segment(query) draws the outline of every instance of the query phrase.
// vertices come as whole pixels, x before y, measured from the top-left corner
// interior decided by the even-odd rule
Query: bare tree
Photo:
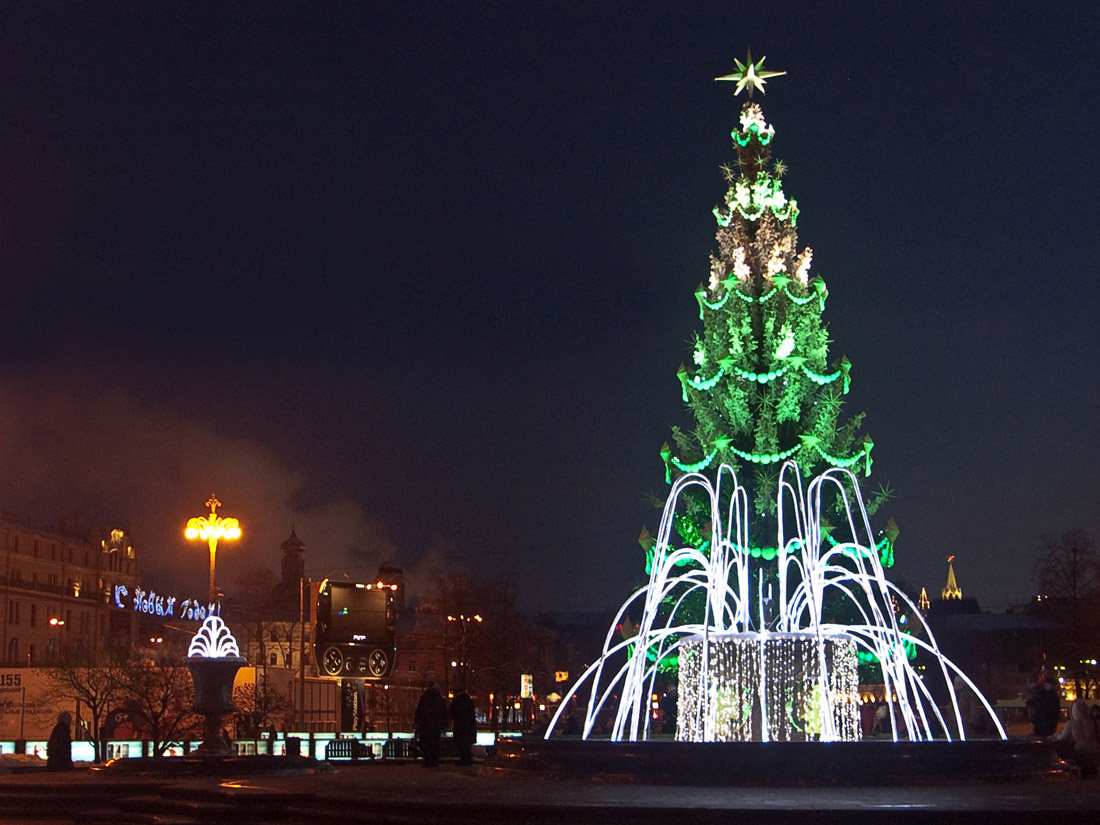
[[[1048,536],[1043,539],[1036,568],[1039,594],[1036,598],[1036,612],[1047,618],[1064,624],[1068,630],[1068,639],[1060,653],[1068,670],[1066,676],[1075,680],[1078,696],[1086,696],[1089,692],[1091,671],[1086,671],[1081,665],[1081,659],[1094,650],[1098,640],[1095,617],[1100,606],[1100,562],[1097,558],[1094,542],[1086,531],[1079,529],[1069,529],[1056,538]]]
[[[149,722],[153,756],[162,756],[170,744],[198,734],[201,724],[201,718],[192,711],[193,697],[192,677],[184,666],[160,666],[148,661],[133,661],[122,670],[122,688],[129,703],[146,717]]]
[[[121,700],[124,694],[122,662],[108,654],[102,654],[96,659],[87,653],[73,650],[64,652],[59,662],[47,669],[46,675],[51,691],[57,695],[76,700],[89,713],[90,725],[89,734],[93,744],[95,763],[101,762],[103,758],[101,736],[102,727],[111,708]]]
[[[256,738],[262,728],[282,728],[294,722],[295,714],[295,704],[290,694],[280,690],[267,680],[260,680],[257,684],[248,683],[237,686],[233,691],[233,701],[237,709],[233,716],[238,735],[247,738]]]
[[[1076,604],[1096,597],[1100,591],[1100,566],[1097,561],[1094,543],[1086,531],[1079,529],[1069,529],[1056,539],[1049,536],[1043,538],[1037,568],[1037,576],[1040,594],[1045,598],[1057,599]]]

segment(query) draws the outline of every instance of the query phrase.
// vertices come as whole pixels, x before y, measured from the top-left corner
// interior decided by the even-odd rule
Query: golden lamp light
[[[213,493],[206,503],[210,510],[209,515],[189,519],[184,534],[188,540],[203,540],[208,543],[209,551],[209,604],[214,605],[217,601],[217,591],[215,581],[215,569],[217,544],[220,539],[233,540],[240,538],[242,532],[237,518],[224,518],[217,515],[216,510],[221,504]]]

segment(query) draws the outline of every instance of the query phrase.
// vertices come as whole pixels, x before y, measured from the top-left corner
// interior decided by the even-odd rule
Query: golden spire
[[[953,599],[958,600],[962,599],[962,592],[956,583],[956,579],[952,564],[955,557],[956,556],[952,555],[947,557],[948,565],[948,574],[946,584],[942,591],[942,598],[945,600]]]
[[[926,592],[926,588],[922,586],[917,605],[918,609],[922,614],[927,615],[928,611],[930,610],[931,604]]]

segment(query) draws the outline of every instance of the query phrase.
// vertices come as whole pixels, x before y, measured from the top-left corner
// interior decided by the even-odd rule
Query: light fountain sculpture
[[[229,629],[217,615],[207,617],[191,642],[186,660],[186,664],[192,675],[194,690],[193,710],[204,717],[203,741],[197,751],[202,755],[226,755],[230,749],[221,736],[221,721],[225,715],[236,709],[232,700],[232,688],[237,671],[248,662],[240,656],[236,641]]]
[[[753,552],[748,538],[748,495],[728,465],[719,468],[716,484],[700,473],[685,474],[671,487],[654,549],[649,583],[623,603],[607,635],[602,655],[569,690],[546,733],[548,739],[573,698],[589,693],[582,736],[589,739],[599,720],[611,715],[611,740],[645,741],[651,734],[650,701],[662,659],[676,655],[680,666],[676,739],[693,742],[817,740],[846,741],[860,739],[857,654],[876,659],[881,668],[893,740],[966,739],[955,683],[957,679],[980,700],[1002,740],[1006,735],[992,708],[969,678],[940,652],[929,627],[922,636],[905,634],[895,612],[895,603],[914,617],[918,610],[901,590],[885,579],[857,482],[849,470],[831,469],[804,486],[796,464],[787,461],[780,472],[777,499],[776,576],[766,588],[760,574],[753,594]],[[690,490],[710,505],[709,539],[701,548],[671,546],[673,520],[684,492]],[[831,505],[837,493],[851,542],[826,541],[821,504]],[[859,618],[850,624],[825,620],[825,600],[844,600]],[[617,639],[617,631],[640,604],[643,613],[634,636]],[[925,675],[942,679],[949,702],[938,707]],[[702,621],[683,619],[688,598],[705,601]],[[909,660],[906,649],[927,653],[928,673],[922,674]]]

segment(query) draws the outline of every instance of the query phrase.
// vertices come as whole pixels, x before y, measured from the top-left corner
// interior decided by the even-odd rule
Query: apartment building
[[[139,591],[140,577],[136,553],[124,531],[117,530],[81,537],[0,520],[0,661],[7,666],[41,666],[57,660],[61,650],[101,650],[111,644],[130,645],[137,627],[136,611],[118,609],[116,594],[120,586],[128,592]]]

